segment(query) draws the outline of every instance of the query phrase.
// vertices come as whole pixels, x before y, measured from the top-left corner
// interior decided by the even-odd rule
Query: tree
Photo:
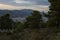
[[[49,14],[48,20],[49,18],[48,23],[48,24],[50,27],[54,27],[59,28],[60,24],[60,0],[49,0],[50,4],[51,4],[50,7],[50,11],[48,12]]]
[[[40,28],[40,25],[42,21],[42,16],[39,11],[33,11],[31,16],[29,16],[26,18],[25,27],[32,28]]]
[[[6,14],[0,17],[0,29],[10,29],[14,28],[14,23],[12,19],[11,19],[9,14]]]
[[[48,19],[47,26],[50,27],[55,31],[53,32],[57,32],[60,31],[60,0],[49,0],[49,1],[51,5],[50,4],[50,9],[48,13],[49,17],[48,15]]]
[[[15,26],[16,25],[15,29],[17,30],[15,31],[21,32],[19,31],[23,31],[24,28],[23,23],[19,22],[16,22]]]

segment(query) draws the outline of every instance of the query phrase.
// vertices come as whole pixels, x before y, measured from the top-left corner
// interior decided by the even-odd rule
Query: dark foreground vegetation
[[[49,20],[45,22],[42,20],[42,16],[39,11],[32,10],[34,11],[31,13],[32,15],[27,17],[26,20],[27,21],[23,23],[19,22],[15,22],[11,19],[9,14],[6,14],[2,16],[0,16],[0,40],[60,40],[60,0],[49,0],[50,4],[51,3],[50,7],[50,11],[48,11],[48,14],[45,14],[44,12],[45,17],[49,18],[47,19]]]

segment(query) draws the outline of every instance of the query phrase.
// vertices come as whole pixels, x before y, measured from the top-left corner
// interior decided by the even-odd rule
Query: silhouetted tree
[[[42,23],[42,16],[39,11],[33,11],[31,16],[29,16],[25,19],[27,20],[25,24],[26,27],[33,28],[40,28],[40,24]]]
[[[11,19],[9,14],[6,14],[0,17],[0,29],[10,29],[14,28],[14,23],[12,19]]]
[[[60,0],[49,0],[50,4],[50,11],[47,13],[49,13],[49,17],[47,18],[49,18],[48,22],[48,26],[53,27],[59,28],[60,24]]]

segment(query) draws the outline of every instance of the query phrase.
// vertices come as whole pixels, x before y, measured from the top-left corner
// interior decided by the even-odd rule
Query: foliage
[[[50,9],[48,13],[49,13],[48,21],[48,25],[51,27],[54,27],[59,28],[60,24],[60,0],[49,0],[49,1],[51,5],[50,4]]]
[[[14,27],[14,23],[12,19],[10,19],[10,15],[8,14],[6,14],[0,17],[0,29],[13,29]]]
[[[42,23],[42,14],[41,16],[40,12],[36,11],[33,11],[32,14],[33,15],[26,18],[27,22],[26,20],[25,26],[29,28],[40,28],[40,24]]]
[[[15,26],[16,24],[15,29],[15,30],[21,32],[19,31],[23,31],[24,27],[23,23],[19,22],[16,22]]]

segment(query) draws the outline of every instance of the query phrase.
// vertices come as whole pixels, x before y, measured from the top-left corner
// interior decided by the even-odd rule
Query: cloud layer
[[[29,9],[40,10],[38,11],[42,10],[46,10],[47,12],[48,8],[48,4],[49,6],[48,0],[0,0],[0,9],[19,9],[17,10],[22,9]]]
[[[17,6],[24,5],[22,6],[27,5],[29,6],[30,5],[48,5],[48,3],[49,5],[48,0],[0,0],[0,3],[13,5]]]

